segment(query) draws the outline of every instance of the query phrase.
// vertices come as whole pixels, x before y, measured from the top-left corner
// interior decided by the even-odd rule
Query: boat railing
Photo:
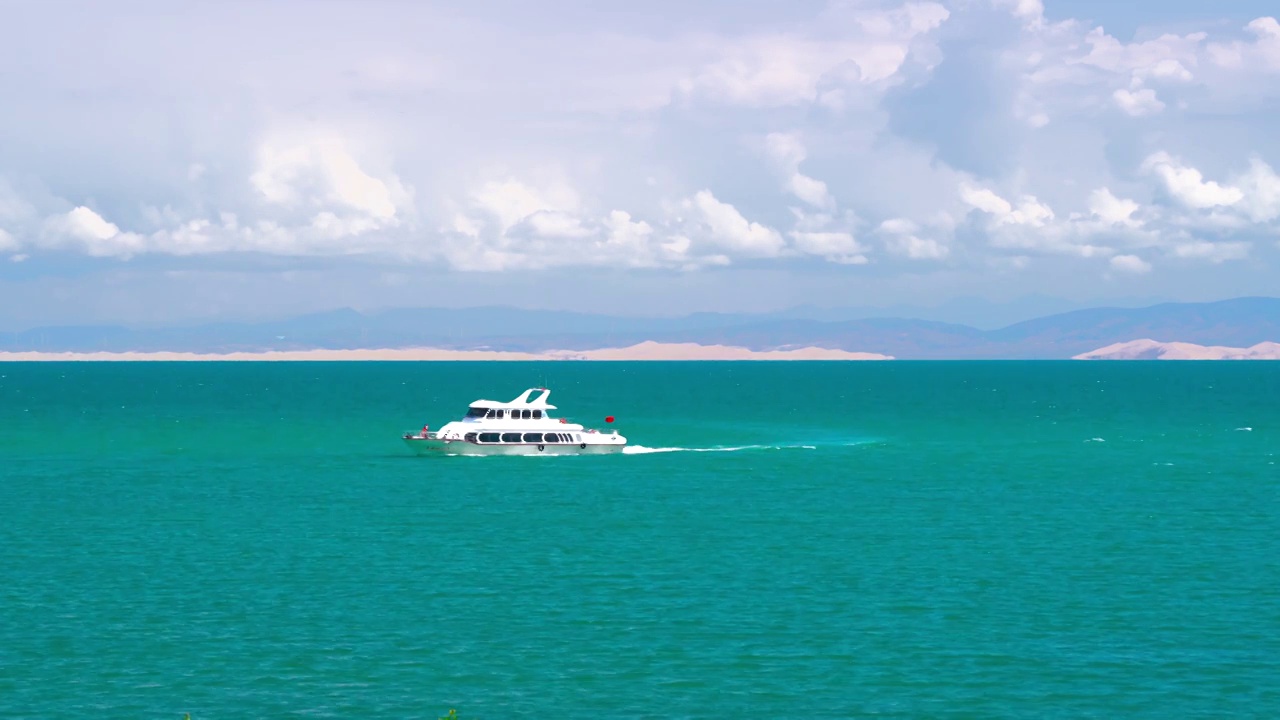
[[[434,431],[427,432],[425,433],[419,430],[420,431],[407,431],[403,433],[403,438],[406,439],[434,440],[438,439],[438,433]]]

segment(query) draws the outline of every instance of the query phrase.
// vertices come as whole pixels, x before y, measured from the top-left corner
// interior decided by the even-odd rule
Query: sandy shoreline
[[[329,350],[321,349],[218,353],[174,352],[0,352],[0,362],[115,361],[535,361],[714,361],[737,360],[750,361],[893,360],[889,355],[812,347],[761,351],[735,346],[688,343],[663,343],[649,341],[626,347],[585,350],[552,350],[537,352],[486,350],[454,350],[435,348],[385,348]],[[1074,360],[1280,360],[1280,344],[1267,342],[1247,348],[1197,345],[1192,343],[1167,342],[1142,339],[1112,345],[1074,356]]]
[[[812,347],[783,350],[757,351],[735,346],[645,342],[633,346],[580,351],[555,350],[535,353],[480,350],[451,350],[425,348],[277,351],[217,353],[163,352],[0,352],[0,362],[83,361],[555,361],[578,360],[588,361],[689,360],[891,360],[891,356]]]
[[[1150,339],[1140,339],[1127,342],[1117,343],[1073,357],[1079,360],[1280,360],[1280,343],[1264,342],[1245,348],[1222,346],[1210,346],[1181,342],[1163,342]]]

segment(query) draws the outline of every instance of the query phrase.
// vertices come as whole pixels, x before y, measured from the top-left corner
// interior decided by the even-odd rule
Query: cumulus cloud
[[[865,264],[869,261],[865,253],[865,249],[849,232],[815,232],[793,231],[789,234],[794,240],[796,249],[803,253],[822,257],[836,263],[856,265]]]
[[[1119,108],[1127,114],[1134,117],[1140,117],[1157,113],[1164,109],[1165,104],[1158,99],[1154,90],[1147,88],[1140,88],[1135,90],[1119,89],[1113,93],[1113,97]]]
[[[1182,35],[1166,33],[1150,40],[1125,43],[1108,34],[1100,26],[1089,30],[1084,37],[1084,43],[1088,48],[1088,52],[1078,59],[1079,63],[1117,74],[1128,75],[1137,80],[1153,77],[1170,80],[1189,81],[1194,78],[1189,68],[1199,65],[1198,55],[1202,50],[1207,33],[1199,32]]]
[[[972,207],[992,216],[995,225],[1018,225],[1034,227],[1042,227],[1054,219],[1055,215],[1052,209],[1031,195],[1024,195],[1016,207],[1011,203],[990,189],[974,187],[966,184],[960,187],[961,198]]]
[[[704,230],[703,237],[708,241],[735,255],[746,257],[775,257],[782,253],[786,243],[776,230],[755,222],[748,221],[733,205],[720,201],[708,190],[701,190],[687,204],[694,212],[700,225]]]
[[[248,180],[267,203],[314,213],[310,226],[324,236],[335,240],[399,224],[398,210],[409,205],[410,193],[394,174],[381,179],[372,176],[363,169],[339,137],[322,135],[308,138],[271,139],[259,148],[257,169]]]
[[[1221,185],[1217,182],[1205,180],[1201,172],[1195,168],[1187,166],[1166,152],[1161,151],[1150,156],[1143,163],[1143,169],[1156,175],[1173,198],[1189,207],[1200,209],[1234,205],[1243,199],[1243,193],[1238,188]]]
[[[49,245],[57,248],[71,243],[79,246],[90,256],[117,256],[128,257],[144,250],[144,238],[134,233],[121,232],[116,225],[106,220],[95,211],[85,206],[78,206],[65,214],[50,219],[49,226],[52,232]]]
[[[1248,256],[1251,244],[1244,242],[1213,242],[1201,240],[1187,242],[1179,243],[1173,248],[1173,253],[1176,257],[1209,261],[1219,263],[1230,260],[1240,260]]]
[[[1278,94],[1275,88],[1251,75],[1270,71],[1275,51],[1275,68],[1280,68],[1280,42],[1273,44],[1272,18],[1258,18],[1245,29],[1257,37],[1253,42],[1212,40],[1207,32],[1141,34],[1147,38],[1126,43],[1099,27],[1075,20],[1039,25],[1025,36],[1020,51],[1030,58],[1018,81],[1019,106],[1025,116],[1045,117],[1058,114],[1087,115],[1108,104],[1133,118],[1148,118],[1172,111],[1210,110],[1221,103],[1257,103],[1260,99]]]
[[[930,2],[909,2],[898,8],[883,10],[846,10],[842,17],[843,39],[827,39],[825,31],[811,34],[775,33],[738,39],[731,43],[717,43],[714,52],[715,57],[679,82],[678,87],[683,94],[729,104],[756,107],[784,106],[818,102],[839,103],[836,98],[823,96],[828,93],[841,94],[844,85],[873,86],[893,81],[905,64],[916,41],[939,27],[951,14],[941,4]],[[824,80],[838,78],[837,87],[824,87]]]
[[[1138,227],[1142,222],[1134,218],[1140,207],[1138,203],[1132,200],[1119,198],[1114,195],[1109,188],[1104,187],[1095,190],[1090,194],[1089,209],[1091,213],[1106,225],[1113,226]]]
[[[1272,16],[1256,18],[1247,24],[1246,30],[1256,38],[1252,41],[1232,41],[1211,44],[1208,49],[1208,56],[1216,65],[1235,70],[1250,70],[1268,72],[1280,71],[1280,23]]]
[[[921,227],[914,222],[901,218],[892,218],[881,223],[877,231],[885,238],[886,249],[893,253],[915,260],[942,260],[950,254],[949,246],[935,238],[921,237]]]
[[[1237,179],[1237,184],[1243,197],[1241,207],[1247,213],[1250,220],[1256,223],[1267,223],[1280,218],[1280,176],[1265,162],[1255,157],[1250,163],[1250,170]]]
[[[790,251],[785,239],[777,230],[747,219],[734,205],[720,200],[709,190],[702,190],[679,202],[652,222],[618,208],[598,213],[589,208],[572,187],[559,183],[536,186],[514,179],[484,182],[470,195],[468,206],[439,230],[448,238],[438,250],[454,268],[472,271],[498,271],[587,265],[688,270],[732,263],[738,260],[780,257]]]
[[[1152,266],[1137,255],[1114,255],[1109,262],[1110,266],[1116,270],[1129,273],[1141,274],[1151,272]]]
[[[1044,8],[1042,0],[999,0],[1010,9],[1014,16],[1025,20],[1037,22],[1042,21],[1044,14]]]
[[[720,12],[699,6],[623,27],[549,7],[510,23],[471,8],[325,6],[308,12],[306,41],[283,35],[264,9],[243,15],[212,4],[188,19],[141,13],[98,46],[67,48],[56,57],[9,26],[0,29],[0,59],[31,72],[0,77],[11,110],[0,122],[0,252],[21,257],[57,252],[118,259],[230,253],[326,259],[354,256],[386,266],[497,273],[583,267],[691,271],[712,267],[789,272],[795,293],[809,292],[814,278],[849,272],[901,291],[912,274],[946,273],[972,288],[987,289],[986,271],[1037,273],[1044,255],[1079,259],[1097,272],[1165,272],[1247,258],[1269,263],[1280,221],[1280,151],[1268,105],[1280,92],[1280,24],[1273,18],[1239,19],[1196,27],[1161,27],[1158,9],[1145,10],[1148,25],[1124,40],[1085,20],[1047,18],[1040,0],[943,3],[832,3],[822,10],[768,3],[727,23]],[[89,29],[110,12],[85,4],[67,23]],[[861,267],[808,275],[819,262]],[[95,117],[91,131],[65,119]],[[995,7],[1005,22],[988,23]]]
[[[787,190],[797,198],[810,205],[820,209],[833,207],[834,203],[825,183],[800,173],[799,167],[807,155],[802,141],[796,135],[776,132],[768,135],[765,139],[765,150],[784,175]]]
[[[512,177],[482,182],[470,193],[461,209],[456,210],[451,222],[439,229],[445,239],[438,250],[455,268],[472,271],[497,271],[611,263],[628,267],[647,267],[659,264],[653,244],[654,230],[647,222],[634,220],[626,211],[614,210],[597,219],[584,209],[579,193],[562,181],[533,184]],[[434,251],[430,246],[420,251],[429,257]]]
[[[1016,206],[993,190],[962,183],[959,189],[960,198],[970,207],[970,212],[981,212],[985,219],[982,226],[992,246],[1021,252],[1030,251],[1049,254],[1071,254],[1087,257],[1108,252],[1106,248],[1076,242],[1062,223],[1056,222],[1054,210],[1033,196],[1023,195]]]
[[[493,219],[503,233],[538,214],[550,215],[568,218],[578,211],[580,203],[577,192],[562,183],[555,183],[542,188],[535,188],[517,180],[509,178],[503,180],[486,182],[470,196],[474,205]]]

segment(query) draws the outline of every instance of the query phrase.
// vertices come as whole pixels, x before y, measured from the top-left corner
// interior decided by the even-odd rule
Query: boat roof
[[[471,407],[511,409],[509,408],[556,409],[556,406],[548,404],[547,400],[550,394],[550,390],[546,388],[530,388],[514,399],[508,402],[502,402],[482,399],[474,401],[470,404]],[[531,398],[530,396],[536,392],[541,392],[539,396]]]

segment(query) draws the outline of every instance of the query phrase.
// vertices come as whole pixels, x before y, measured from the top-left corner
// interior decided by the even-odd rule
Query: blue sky
[[[822,306],[940,305],[964,297],[1006,302],[1041,294],[1083,304],[1275,294],[1280,258],[1280,137],[1272,130],[1280,105],[1280,27],[1267,3],[972,0],[649,3],[494,0],[470,3],[341,2],[179,3],[133,0],[120,3],[6,3],[0,45],[0,327],[96,322],[142,323],[279,316],[338,307],[511,305],[636,314]]]

